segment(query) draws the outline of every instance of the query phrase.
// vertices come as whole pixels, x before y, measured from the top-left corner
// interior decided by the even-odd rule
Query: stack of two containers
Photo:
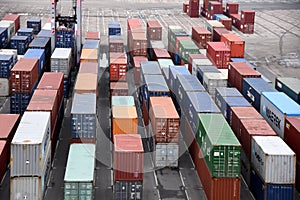
[[[0,52],[0,96],[2,97],[9,96],[10,94],[10,85],[9,81],[11,68],[15,65],[14,57],[15,56],[10,53]]]

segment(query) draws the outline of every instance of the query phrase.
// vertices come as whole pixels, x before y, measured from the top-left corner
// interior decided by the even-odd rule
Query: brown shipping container
[[[218,42],[222,41],[221,40],[221,36],[224,34],[228,34],[230,33],[226,28],[222,27],[222,28],[220,27],[218,28],[214,28],[213,31],[213,41]]]
[[[138,132],[138,120],[137,116],[136,107],[134,106],[116,106],[112,107],[112,135],[119,134],[137,134]]]
[[[188,63],[188,69],[191,74],[192,74],[192,63],[194,59],[207,59],[206,55],[202,54],[189,54]]]
[[[98,79],[96,74],[81,73],[77,75],[76,82],[74,88],[74,93],[79,93],[77,94],[86,93],[95,93],[97,96],[98,92]]]
[[[3,140],[0,140],[0,180],[2,180],[8,167],[8,166],[10,159],[7,159],[10,157],[9,153],[8,149],[9,151],[9,146],[10,146],[7,141]]]
[[[12,93],[23,93],[30,94],[38,80],[38,59],[32,58],[22,58],[17,62],[11,70],[10,81],[11,94]]]
[[[241,140],[240,135],[241,137],[241,132],[240,134],[241,128],[241,120],[250,120],[259,119],[263,119],[263,117],[257,111],[254,107],[231,107],[230,118],[230,119],[229,123],[238,140]]]
[[[109,41],[109,52],[122,52],[120,53],[124,52],[124,41],[122,39],[110,38]]]
[[[183,12],[186,13],[188,12],[189,6],[189,2],[184,2],[183,5]]]
[[[144,32],[132,32],[129,36],[129,43],[128,48],[131,53],[133,56],[137,56],[141,55],[142,56],[146,56],[147,54],[147,42],[146,33]]]
[[[233,26],[237,27],[239,30],[241,21],[241,15],[239,14],[230,14],[230,18],[232,18],[232,22]]]
[[[143,61],[148,61],[148,58],[145,56],[134,56],[133,59],[133,70],[135,83],[136,85],[140,84],[140,63]]]
[[[254,23],[239,23],[238,29],[243,33],[248,34],[253,34],[254,32]]]
[[[199,48],[207,48],[207,42],[211,42],[212,40],[212,33],[209,31],[204,27],[192,27],[192,38],[195,42]]]
[[[80,67],[79,68],[78,73],[85,73],[98,74],[98,63],[90,62],[82,62],[84,63],[80,63]]]
[[[189,0],[189,7],[194,10],[199,10],[199,5],[200,1],[198,0]]]
[[[239,140],[242,146],[245,153],[249,160],[251,160],[251,141],[253,136],[276,136],[276,134],[269,124],[263,119],[253,119],[251,120],[241,120],[241,133],[240,140]]]
[[[130,95],[128,93],[128,86],[127,82],[111,82],[110,85],[110,97],[113,96],[126,96]]]
[[[188,15],[189,17],[194,18],[198,18],[199,16],[199,10],[197,9],[193,9],[193,7],[189,6]]]
[[[229,63],[228,72],[228,84],[234,87],[236,87],[242,94],[242,87],[243,79],[246,78],[258,78],[262,76],[256,71],[250,67],[247,63],[243,62],[231,62]]]
[[[89,39],[96,40],[100,40],[100,32],[86,32],[85,40],[86,38],[86,40]]]
[[[141,136],[137,134],[130,134],[122,135],[114,135],[114,146],[113,161],[114,177],[114,181],[136,181],[143,180],[144,166],[144,151]]]
[[[226,13],[228,17],[230,14],[238,14],[239,6],[239,4],[235,2],[227,2],[226,5]]]
[[[147,39],[150,40],[162,40],[162,27],[160,23],[156,20],[148,20],[147,23]]]
[[[80,60],[80,62],[94,62],[98,63],[98,49],[82,49]]]
[[[224,43],[222,42],[208,42],[207,52],[207,56],[217,68],[223,68],[227,69],[228,68],[228,64],[230,61],[230,49],[226,47]]]
[[[173,103],[171,97],[150,97],[150,101],[149,116],[151,122],[153,134],[157,143],[168,143],[173,142],[178,143],[179,134],[180,122],[179,116]]]
[[[127,65],[127,59],[125,58],[113,58],[115,59],[110,59],[110,81],[126,81]]]
[[[284,134],[284,140],[293,151],[295,152],[297,160],[300,162],[300,143],[299,145],[300,138],[300,118],[298,117],[287,117],[285,121]],[[300,171],[299,172],[300,174]],[[300,183],[300,180],[299,181]]]
[[[296,188],[299,192],[300,190],[300,161],[297,161],[296,168]]]
[[[58,101],[60,106],[63,102],[64,96],[64,74],[61,72],[44,72],[42,77],[38,84],[37,89],[46,90],[53,90],[57,91]]]
[[[245,41],[235,34],[230,34],[231,33],[227,34],[222,34],[221,37],[221,42],[224,42],[227,47],[230,48],[231,53],[231,57],[236,58],[242,58],[244,57],[245,45]]]
[[[19,31],[20,25],[20,15],[16,14],[6,14],[3,18],[3,20],[14,21],[15,25],[15,33],[17,33],[18,29]]]
[[[158,61],[156,60],[158,59],[171,59],[171,57],[167,50],[165,49],[159,49],[155,48],[153,49],[154,55],[154,60]]]
[[[253,10],[242,10],[241,13],[241,22],[242,24],[247,23],[254,23],[255,17],[255,11]]]
[[[221,18],[219,21],[224,25],[227,30],[231,31],[232,29],[232,19],[230,18]]]
[[[20,121],[20,115],[18,114],[0,114],[0,140],[4,140],[9,142],[9,145],[15,133]]]
[[[212,200],[239,200],[240,198],[240,191],[241,183],[240,178],[213,178],[211,175],[202,153],[203,152],[199,151],[197,161],[195,164],[195,167],[202,184],[207,197],[207,199]]]
[[[222,3],[214,1],[211,1],[210,0],[209,5],[207,12],[207,19],[212,20],[215,13],[216,14],[223,14],[223,12]]]

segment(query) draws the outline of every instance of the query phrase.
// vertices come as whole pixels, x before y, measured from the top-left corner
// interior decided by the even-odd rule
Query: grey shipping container
[[[197,74],[198,68],[202,66],[213,66],[212,62],[207,58],[205,59],[193,59],[192,64],[192,75],[196,76]]]
[[[203,65],[198,67],[195,77],[196,75],[197,77],[202,84],[203,84],[203,77],[204,73],[208,72],[211,73],[221,73],[215,66],[211,65]]]
[[[235,88],[219,87],[217,89],[216,87],[215,94],[215,99],[219,99],[221,97],[219,96],[227,97],[229,96],[242,97],[242,94]]]
[[[168,85],[171,91],[174,93],[175,89],[175,82],[177,78],[177,75],[190,75],[190,73],[186,67],[184,66],[170,66],[169,69],[169,78]]]
[[[140,82],[142,86],[145,82],[144,76],[147,75],[155,75],[162,74],[161,70],[157,61],[144,61],[140,63]]]
[[[178,167],[179,149],[179,145],[175,143],[157,143],[155,146],[154,157],[154,161],[155,167],[159,168],[160,167]]]
[[[70,48],[56,48],[53,53],[51,57],[51,71],[54,72],[63,72],[65,78],[68,78],[70,70],[71,70],[71,62],[72,64],[71,57],[71,53],[72,49]]]
[[[275,80],[275,88],[279,91],[283,92],[286,94],[295,101],[299,104],[300,104],[300,80],[296,78],[286,77],[277,77]]]
[[[113,189],[114,195],[114,199],[117,200],[139,200],[143,199],[143,182],[141,181],[116,181],[115,180]]]
[[[203,85],[204,87],[214,100],[215,93],[215,89],[218,87],[227,87],[227,79],[226,75],[225,75],[221,73],[215,73],[205,72],[203,78]]]

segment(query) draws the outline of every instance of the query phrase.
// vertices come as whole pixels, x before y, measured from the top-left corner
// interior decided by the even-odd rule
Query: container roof
[[[3,139],[7,138],[9,133],[10,133],[13,128],[17,122],[20,116],[19,114],[0,114],[0,138]]]
[[[278,77],[277,79],[281,82],[282,82],[286,85],[297,94],[299,94],[300,92],[300,80],[296,78],[288,77]]]
[[[219,109],[213,101],[207,92],[187,92],[187,95],[188,97],[191,101],[193,106],[195,107],[196,111],[196,112],[209,113],[220,113],[220,111]]]
[[[138,134],[117,134],[115,135],[114,136],[114,151],[123,152],[144,152],[143,146],[141,138],[142,137]]]
[[[262,136],[253,136],[253,140],[258,144],[263,151],[264,152],[269,155],[295,155],[295,154],[285,142],[278,136],[270,136],[266,137]]]
[[[111,105],[114,106],[135,106],[135,104],[133,96],[112,96]]]
[[[161,96],[163,97],[150,97],[150,102],[152,111],[154,112],[154,116],[158,118],[170,118],[175,119],[173,118],[179,119],[179,115],[178,114],[171,98],[172,97],[167,97]]]
[[[113,107],[112,108],[112,117],[114,118],[123,119],[128,118],[133,119],[137,118],[137,116],[136,107],[134,106],[115,106]]]

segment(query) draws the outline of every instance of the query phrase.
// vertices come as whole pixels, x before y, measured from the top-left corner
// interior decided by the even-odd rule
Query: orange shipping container
[[[236,58],[243,58],[244,56],[245,45],[245,41],[239,37],[235,34],[222,34],[221,37],[221,42],[224,42],[227,47],[230,48],[231,52],[231,57]]]
[[[112,107],[112,137],[116,134],[137,134],[138,132],[138,120],[137,116],[136,107],[134,106],[116,106]]]
[[[98,94],[98,85],[97,74],[81,73],[77,75],[77,77],[76,82],[74,88],[74,93],[79,93],[77,94],[84,93],[93,93]]]
[[[97,62],[98,64],[98,49],[82,49],[81,57],[80,58],[80,62]]]

